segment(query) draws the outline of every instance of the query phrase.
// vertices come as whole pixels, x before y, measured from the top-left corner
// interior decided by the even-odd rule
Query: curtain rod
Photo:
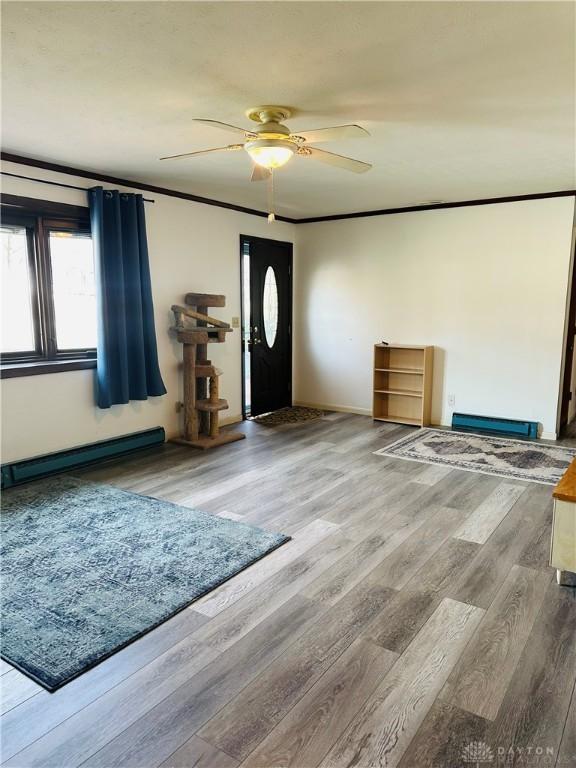
[[[87,192],[90,191],[86,188],[43,179],[16,174],[4,171],[0,171],[1,175],[16,178],[33,181],[40,183]],[[144,202],[150,203],[154,203],[155,200],[143,198]]]

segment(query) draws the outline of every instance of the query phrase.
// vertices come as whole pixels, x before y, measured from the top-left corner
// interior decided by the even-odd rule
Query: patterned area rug
[[[277,426],[320,419],[324,414],[322,410],[297,406],[291,407],[286,407],[270,413],[255,417],[253,420],[259,424],[267,426]]]
[[[373,453],[397,458],[453,467],[458,469],[546,484],[555,485],[564,473],[572,460],[576,455],[576,449],[520,440],[486,436],[445,430],[423,429],[418,430],[390,445]]]
[[[4,492],[2,508],[2,588],[1,601],[3,624],[2,657],[46,688],[53,691],[160,624],[210,590],[290,539],[286,536],[103,485],[87,483],[65,477],[41,481]]]

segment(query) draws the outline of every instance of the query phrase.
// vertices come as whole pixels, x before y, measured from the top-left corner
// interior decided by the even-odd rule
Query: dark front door
[[[250,415],[254,416],[279,409],[292,404],[291,380],[292,372],[292,348],[291,335],[292,313],[292,244],[266,239],[246,237],[243,241],[243,251],[249,255],[250,318],[246,336],[249,353],[250,379]]]

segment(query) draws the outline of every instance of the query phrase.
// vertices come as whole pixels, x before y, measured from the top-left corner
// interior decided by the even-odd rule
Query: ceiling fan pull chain
[[[274,206],[274,202],[273,198],[274,194],[274,173],[273,169],[270,169],[270,173],[268,181],[268,210],[269,208],[268,221],[269,223],[273,223],[275,221]]]

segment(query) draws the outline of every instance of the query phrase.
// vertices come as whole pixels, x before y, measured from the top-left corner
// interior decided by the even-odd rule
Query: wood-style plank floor
[[[475,765],[569,768],[576,765],[576,590],[557,586],[548,559],[551,518],[551,487],[376,456],[373,452],[407,433],[409,429],[353,415],[329,414],[320,421],[272,429],[250,423],[242,425],[249,439],[205,454],[173,445],[82,473],[88,478],[292,535],[292,540],[159,627],[51,695],[2,662],[2,757],[5,766],[161,768],[369,768],[452,768]]]

